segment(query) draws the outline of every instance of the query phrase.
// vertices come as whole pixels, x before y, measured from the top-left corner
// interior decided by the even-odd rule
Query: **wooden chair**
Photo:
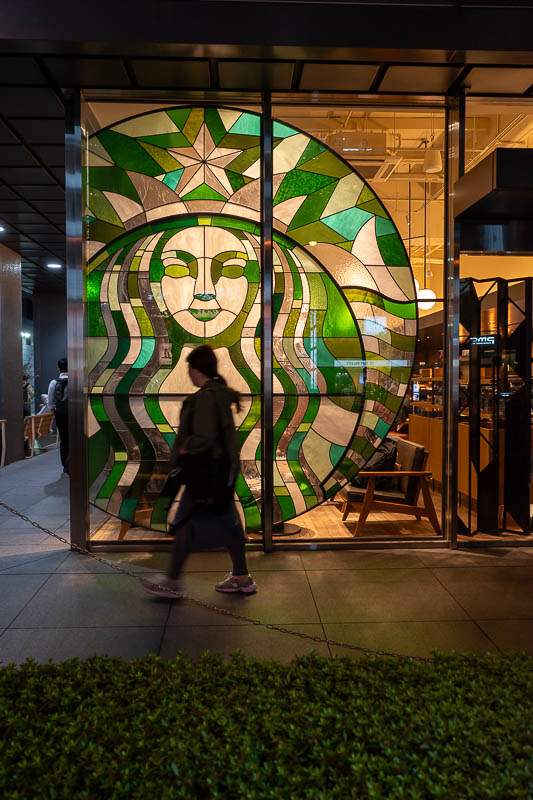
[[[50,411],[42,414],[26,416],[24,420],[24,439],[28,441],[30,448],[30,455],[34,457],[35,451],[35,441],[41,436],[50,434],[54,418],[54,413]]]
[[[344,487],[340,494],[343,501],[342,512],[342,521],[346,520],[349,513],[359,507],[359,516],[354,536],[362,535],[366,520],[370,511],[381,511],[411,515],[418,519],[427,517],[437,534],[441,535],[441,529],[435,510],[429,487],[430,471],[425,470],[428,454],[422,445],[402,439],[397,439],[397,469],[390,471],[361,471],[358,476],[368,478],[367,488],[351,486]],[[399,486],[392,490],[376,490],[376,480],[385,477],[398,478]],[[420,495],[422,495],[423,505],[418,504]]]

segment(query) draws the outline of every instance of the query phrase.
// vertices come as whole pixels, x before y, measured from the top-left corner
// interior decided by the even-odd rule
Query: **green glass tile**
[[[380,236],[377,240],[379,249],[384,262],[388,265],[403,266],[408,266],[408,258],[403,244],[400,238],[397,234],[393,234],[385,236]]]
[[[385,437],[390,429],[390,424],[386,423],[381,418],[377,423],[375,429],[376,434],[381,438]]]
[[[230,134],[242,134],[259,136],[261,129],[261,119],[259,115],[246,112],[243,112],[237,120],[232,126],[229,131]]]
[[[117,349],[109,365],[109,369],[116,369],[123,361],[129,350],[130,344],[130,340],[128,336],[128,338],[120,337],[117,342]]]
[[[310,309],[314,310],[317,309],[327,309],[328,302],[326,289],[324,283],[323,275],[320,273],[307,273],[307,279],[309,283],[310,293]]]
[[[94,482],[104,468],[109,456],[110,450],[109,442],[104,432],[100,429],[88,439],[88,477],[89,487]]]
[[[402,303],[383,298],[383,306],[386,311],[399,317],[406,319],[417,319],[417,312],[416,303],[412,302],[406,302]]]
[[[99,132],[98,137],[117,165],[124,170],[134,171],[154,177],[162,172],[159,164],[151,158],[142,146],[135,140],[123,134],[111,129],[107,129]]]
[[[196,200],[205,199],[226,201],[226,197],[225,197],[214,189],[206,184],[201,184],[181,198],[184,200]]]
[[[357,329],[350,308],[330,277],[325,274],[323,278],[328,298],[328,303],[323,332],[325,337],[337,337],[342,336],[357,337]]]
[[[333,464],[337,464],[343,457],[346,448],[342,446],[335,444],[331,444],[330,449],[330,459]]]
[[[89,189],[89,206],[94,216],[94,220],[99,219],[122,228],[123,223],[110,202],[100,190],[93,188]]]
[[[380,202],[376,199],[369,202],[362,204],[358,204],[358,208],[359,208],[379,217],[383,217],[388,219],[388,215],[386,211]]]
[[[129,274],[127,279],[128,291],[128,295],[130,299],[135,298],[139,298],[138,274],[136,273]]]
[[[184,107],[186,108],[168,109],[167,108],[166,112],[170,119],[175,123],[178,128],[182,131],[191,112],[191,107]]]
[[[91,274],[87,276],[86,285],[86,302],[99,302],[100,296],[101,285],[104,274],[104,272],[99,270],[94,270]]]
[[[356,337],[356,333],[354,329],[354,334],[346,337],[325,337],[324,341],[328,349],[336,359],[361,359],[362,355],[362,351],[360,339]]]
[[[118,483],[126,467],[127,462],[125,461],[115,463],[110,473],[98,494],[98,498],[110,498]]]
[[[175,192],[176,188],[183,173],[184,169],[180,168],[167,173],[163,179],[163,183]]]
[[[274,200],[274,206],[286,200],[294,197],[307,195],[324,187],[332,183],[336,186],[336,180],[330,176],[314,174],[297,170],[291,170],[285,177],[281,183],[276,193]],[[232,162],[233,169],[236,162]]]
[[[358,205],[360,205],[373,200],[377,197],[375,195],[367,184],[365,184],[362,189],[356,203]]]
[[[314,495],[308,495],[304,494],[304,498],[306,505],[306,509],[309,510],[317,505],[317,499],[315,493],[312,494]]]
[[[87,332],[90,337],[107,337],[108,333],[101,311],[99,303],[91,302],[86,305],[86,316]]]
[[[386,407],[392,411],[396,413],[398,412],[402,404],[403,404],[404,398],[399,397],[390,393],[391,392],[386,392],[386,396],[383,402]]]
[[[285,124],[275,120],[273,123],[273,136],[278,137],[282,139],[299,133],[296,129]]]
[[[303,163],[317,156],[326,150],[326,148],[323,144],[316,140],[312,139],[308,144],[305,149],[296,166],[297,167]]]
[[[146,396],[144,399],[144,404],[147,411],[150,417],[155,424],[166,424],[167,421],[161,410],[159,403],[159,397],[154,397]]]
[[[289,490],[284,486],[274,486],[274,494],[277,496],[288,496],[289,494]]]
[[[301,446],[306,436],[306,432],[295,432],[290,441],[287,448],[287,459],[297,460],[299,458]]]
[[[407,336],[391,331],[390,335],[391,337],[391,345],[396,348],[403,351],[410,352],[414,352],[416,345],[416,336]]]
[[[336,244],[343,241],[343,237],[332,229],[325,225],[321,221],[317,221],[308,225],[292,230],[291,235],[299,244],[306,246],[311,241],[322,242]]]
[[[124,233],[124,227],[121,228],[103,221],[97,220],[97,221],[89,225],[89,238],[93,241],[100,241],[106,243],[120,236]]]
[[[142,335],[146,336],[150,336],[154,334],[153,328],[149,318],[145,309],[141,307],[134,307],[134,313],[138,323]]]
[[[326,150],[311,160],[304,163],[298,167],[298,169],[324,175],[327,175],[336,178],[340,178],[352,173],[352,171],[348,164],[342,161],[336,154],[331,151]]]
[[[230,170],[226,170],[226,174],[231,185],[233,192],[235,192],[243,186],[245,185],[244,178],[239,174],[235,172]]]
[[[188,140],[193,144],[196,139],[204,121],[204,109],[195,107],[191,109],[186,122],[183,127],[183,133]]]
[[[258,145],[253,147],[249,147],[245,150],[231,162],[231,170],[237,173],[241,173],[245,171],[260,158],[261,152],[260,146]],[[231,146],[225,141],[230,137],[226,137],[223,141],[224,146],[227,147]]]
[[[376,219],[376,235],[377,237],[393,233],[397,233],[393,223],[388,219],[377,216]]]
[[[223,124],[217,109],[207,107],[204,112],[205,121],[215,145],[219,144],[226,134],[226,129]]]
[[[121,194],[138,203],[141,202],[139,196],[127,174],[120,167],[91,167],[89,170],[89,184],[91,188],[99,189],[102,191],[110,191]]]
[[[164,149],[156,146],[145,141],[140,141],[139,144],[148,154],[161,168],[158,174],[162,172],[171,172],[182,166],[177,159],[179,158],[178,156],[174,157]]]
[[[127,498],[123,500],[120,508],[119,515],[120,518],[127,521],[133,521],[134,517],[135,510],[138,504],[138,499],[134,498]]]
[[[225,137],[219,142],[219,147],[237,150],[242,150],[246,151],[252,148],[260,148],[260,137],[250,135],[227,133]],[[240,167],[237,169],[235,166],[235,162],[231,162],[231,168],[239,171],[243,171]],[[254,160],[257,160],[258,155]]]
[[[356,207],[353,207],[323,218],[321,221],[348,240],[354,240],[363,226],[373,215]]]
[[[293,499],[289,496],[278,496],[277,499],[281,510],[282,520],[288,520],[295,516],[295,509]]]
[[[159,148],[178,148],[191,146],[190,144],[184,135],[179,132],[174,133],[160,134],[149,136],[136,137],[139,143],[147,143],[155,146]]]
[[[91,407],[95,417],[99,422],[109,421],[109,418],[104,408],[102,395],[90,395],[90,401]]]
[[[142,344],[141,351],[139,355],[133,365],[133,368],[137,368],[142,369],[147,365],[151,358],[154,352],[155,348],[155,339],[151,338],[143,338]]]
[[[331,196],[336,187],[336,183],[331,183],[319,190],[311,193],[302,204],[291,221],[287,230],[289,232],[293,229],[315,221],[319,219]]]

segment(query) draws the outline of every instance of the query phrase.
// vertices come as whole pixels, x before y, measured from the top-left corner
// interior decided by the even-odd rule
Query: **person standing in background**
[[[60,358],[58,361],[59,377],[51,381],[48,390],[48,405],[49,409],[53,410],[60,439],[60,456],[64,473],[69,474],[69,449],[68,426],[68,363],[66,358]]]

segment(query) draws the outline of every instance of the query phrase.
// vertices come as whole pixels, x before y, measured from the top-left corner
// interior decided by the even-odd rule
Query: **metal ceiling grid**
[[[295,94],[313,91],[329,94],[363,93],[376,99],[384,95],[400,98],[419,93],[436,98],[464,86],[476,94],[532,97],[533,69],[522,65],[498,67],[476,64],[474,68],[464,63],[407,63],[379,61],[365,63],[287,59],[139,57],[0,54],[0,223],[5,229],[0,241],[22,255],[23,287],[40,291],[65,291],[65,271],[50,271],[45,265],[51,261],[65,261],[64,89],[164,92],[177,93],[190,90],[243,92],[264,89]]]

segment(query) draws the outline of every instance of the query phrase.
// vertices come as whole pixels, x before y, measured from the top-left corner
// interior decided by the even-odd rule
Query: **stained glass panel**
[[[236,488],[248,530],[261,528],[261,346],[260,116],[235,109],[190,107],[151,112],[102,130],[91,138],[85,217],[88,238],[87,319],[91,499],[98,507],[123,519],[160,530],[165,528],[165,503],[160,494],[184,396],[193,391],[185,368],[189,350],[206,341],[216,349],[221,373],[244,397],[243,411],[235,421],[241,450],[241,471]],[[333,151],[303,132],[277,121],[274,126],[274,440],[274,520],[290,520],[333,494],[364,465],[391,426],[406,390],[413,361],[417,327],[413,279],[402,241],[383,206],[367,184]]]

